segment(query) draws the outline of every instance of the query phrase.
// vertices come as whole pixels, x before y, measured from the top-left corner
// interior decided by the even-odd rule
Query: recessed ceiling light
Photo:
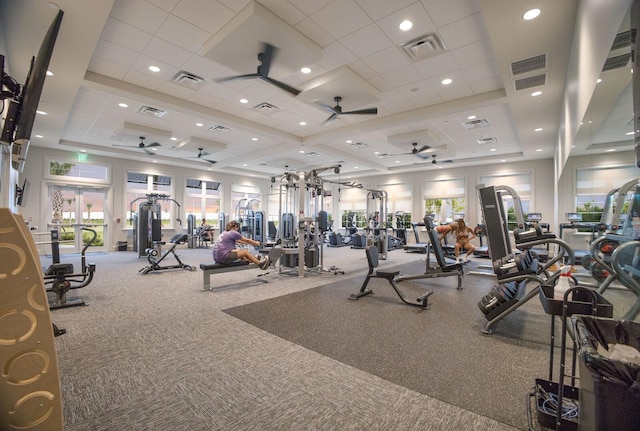
[[[536,18],[540,15],[541,12],[540,9],[535,8],[527,11],[523,14],[523,19],[526,20],[532,20]]]
[[[160,70],[161,69],[157,66],[152,66],[154,65],[150,66],[149,67],[148,69],[153,72],[159,72]]]
[[[203,127],[204,125],[205,124],[199,122],[195,124],[197,127]]]
[[[300,127],[301,126],[304,126],[308,124],[304,121],[303,121],[299,122]]]
[[[311,71],[312,70],[308,67],[303,67],[302,69],[301,67],[301,72],[305,74],[309,74]]]
[[[471,115],[467,117],[468,120],[472,120],[477,118],[477,116],[475,115]]]
[[[536,91],[535,91],[531,93],[531,96],[536,97],[541,95],[542,93],[542,91],[538,91],[540,90]]]
[[[242,98],[241,100],[240,98],[240,103],[244,104],[248,103],[248,100],[244,98]]]
[[[252,139],[252,141],[258,141],[258,138],[254,137],[250,139]]]
[[[534,129],[535,132],[539,132],[543,130],[543,128],[538,128]]]
[[[47,115],[47,112],[38,110],[37,109],[36,113],[42,115]]]
[[[118,106],[123,108],[127,108],[129,106],[125,103],[122,102],[118,104]]]
[[[446,78],[441,81],[442,85],[448,85],[452,83],[452,79],[450,78]]]
[[[403,20],[399,25],[400,30],[405,31],[407,31],[411,29],[413,25],[413,22],[409,20]]]

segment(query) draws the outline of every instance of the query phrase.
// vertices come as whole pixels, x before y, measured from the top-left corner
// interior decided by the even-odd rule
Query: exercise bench
[[[427,249],[426,264],[426,268],[423,274],[397,276],[396,281],[410,280],[442,277],[453,276],[457,276],[457,289],[462,289],[462,279],[464,275],[463,264],[459,262],[448,263],[446,258],[445,253],[441,244],[433,222],[428,216],[424,216],[424,225],[428,232],[430,243]],[[437,266],[431,266],[430,259],[431,250],[436,258]]]
[[[366,253],[369,269],[366,277],[358,293],[350,295],[349,299],[356,300],[362,297],[373,293],[373,291],[366,288],[371,278],[379,278],[386,279],[390,284],[403,302],[408,305],[419,307],[423,309],[429,309],[428,298],[433,292],[432,290],[427,291],[423,294],[414,302],[409,301],[400,290],[396,282],[396,278],[399,274],[399,270],[394,269],[376,270],[379,264],[378,253],[377,246],[370,246],[365,249]]]
[[[210,279],[211,275],[215,274],[252,269],[259,269],[259,266],[251,263],[245,260],[237,260],[230,263],[210,263],[206,264],[204,263],[200,264],[200,268],[203,272],[203,286],[202,291],[212,291],[214,288],[211,283]],[[273,247],[267,254],[270,260],[269,266],[272,266],[280,257],[282,253],[282,248],[278,247]],[[268,274],[268,272],[261,272],[258,277]],[[266,280],[259,278],[260,281],[268,282]]]

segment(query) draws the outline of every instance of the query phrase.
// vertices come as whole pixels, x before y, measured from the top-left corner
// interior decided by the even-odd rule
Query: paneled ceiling
[[[40,105],[45,114],[37,117],[30,145],[145,161],[268,178],[289,169],[342,164],[342,172],[361,176],[490,163],[552,158],[559,128],[578,1],[574,0],[422,0],[82,0],[58,0],[64,18]],[[572,154],[633,148],[631,99],[630,66],[627,62],[602,73],[601,102],[588,113],[593,125],[588,140]],[[6,72],[23,83],[31,60],[56,12],[45,0],[0,1],[0,11],[6,58]],[[525,22],[522,14],[534,6],[542,10],[539,18]],[[405,32],[398,27],[403,20],[412,20],[413,27]],[[612,56],[630,51],[628,44],[612,50]],[[158,146],[139,148],[140,136],[146,144],[158,142]]]

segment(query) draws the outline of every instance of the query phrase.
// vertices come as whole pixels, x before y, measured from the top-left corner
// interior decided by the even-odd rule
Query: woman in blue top
[[[230,263],[239,259],[246,260],[257,265],[262,269],[267,269],[270,261],[267,255],[260,261],[246,249],[236,249],[236,243],[245,244],[256,246],[260,246],[259,242],[243,236],[239,233],[240,225],[236,220],[228,222],[224,232],[220,234],[213,246],[213,258],[216,262],[221,264]]]

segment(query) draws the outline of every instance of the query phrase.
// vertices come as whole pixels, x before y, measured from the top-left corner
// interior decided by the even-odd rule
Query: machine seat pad
[[[46,270],[45,275],[64,274],[72,274],[74,271],[73,264],[69,263],[54,263],[49,266]]]
[[[380,271],[376,271],[376,276],[378,277],[391,279],[398,275],[399,275],[400,271],[398,270],[378,270]]]
[[[237,266],[244,266],[249,265],[250,262],[246,260],[240,260],[242,259],[238,260],[237,260],[230,263],[226,263],[200,264],[200,269],[207,271],[216,271],[214,270],[219,269]]]

